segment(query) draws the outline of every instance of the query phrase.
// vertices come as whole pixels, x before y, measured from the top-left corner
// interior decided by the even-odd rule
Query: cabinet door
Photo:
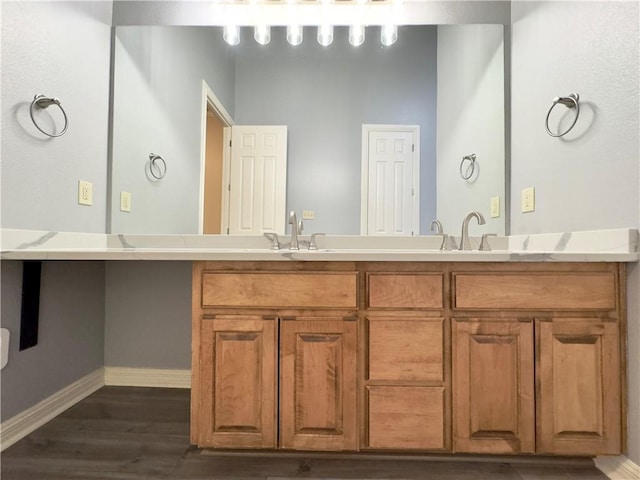
[[[200,369],[200,413],[199,446],[239,448],[276,448],[276,319],[264,319],[260,316],[225,315],[202,321]]]
[[[537,321],[539,357],[538,437],[538,452],[543,453],[553,453],[566,455],[581,454],[621,454],[621,408],[620,389],[619,336],[617,323],[601,321],[597,319],[555,319],[549,322]]]
[[[531,322],[525,323],[514,320],[487,320],[477,321],[454,321],[453,380],[454,450],[460,452],[491,453],[511,453],[520,452],[529,453],[534,451],[534,386],[533,327]]]
[[[356,321],[346,321],[341,317],[297,317],[281,320],[280,382],[281,394],[280,401],[281,447],[287,449],[312,450],[353,450],[357,449],[356,384],[356,342],[357,338]]]

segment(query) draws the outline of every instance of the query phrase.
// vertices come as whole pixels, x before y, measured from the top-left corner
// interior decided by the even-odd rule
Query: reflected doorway
[[[203,223],[203,234],[222,234],[223,173],[224,141],[224,131],[225,125],[217,115],[211,106],[207,105],[205,161],[204,188]]]

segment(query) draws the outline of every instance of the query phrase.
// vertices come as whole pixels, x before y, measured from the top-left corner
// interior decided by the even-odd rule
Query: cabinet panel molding
[[[293,321],[281,321],[280,376],[280,418],[281,432],[280,447],[287,449],[318,450],[353,450],[357,449],[356,424],[356,360],[357,324],[337,317],[300,317]]]
[[[617,352],[619,339],[617,323],[594,321],[590,319],[562,320],[536,323],[539,348],[538,369],[539,373],[538,428],[538,449],[539,453],[578,454],[615,454],[621,452],[621,409],[619,359]]]
[[[533,327],[531,323],[480,320],[468,322],[454,322],[453,377],[454,450],[460,452],[491,453],[530,453],[535,451],[534,434]]]
[[[199,432],[198,445],[203,446],[241,448],[276,448],[276,427],[275,423],[276,409],[276,335],[275,322],[265,320],[259,316],[238,316],[226,315],[202,322],[201,337]]]

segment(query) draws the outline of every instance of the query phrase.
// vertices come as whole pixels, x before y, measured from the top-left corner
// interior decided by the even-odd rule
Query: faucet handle
[[[270,249],[273,250],[279,250],[280,246],[277,233],[271,233],[267,232],[263,234],[265,238],[267,238],[270,242]]]
[[[319,236],[323,236],[326,234],[322,233],[315,233],[311,235],[311,236],[308,249],[311,250],[318,250],[318,247],[316,238]]]
[[[479,248],[479,251],[491,251],[491,247],[488,240],[488,237],[497,237],[497,234],[493,233],[486,233],[488,234],[483,234]]]
[[[297,227],[297,231],[298,235],[302,235],[303,231],[304,224],[302,219],[298,221]]]

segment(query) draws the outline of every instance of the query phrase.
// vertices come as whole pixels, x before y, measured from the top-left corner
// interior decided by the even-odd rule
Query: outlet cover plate
[[[533,187],[529,187],[523,189],[521,193],[521,209],[523,213],[532,212],[535,210],[535,190]]]
[[[310,211],[306,210],[308,211],[303,211],[303,216],[302,218],[306,220],[313,220],[315,217],[315,213],[314,211]]]
[[[496,196],[491,198],[490,207],[490,215],[492,218],[496,218],[500,217],[500,196]]]
[[[87,181],[79,180],[78,183],[78,203],[81,205],[91,206],[93,203],[93,193],[92,189],[93,187],[92,183]]]
[[[131,212],[131,192],[121,191],[120,196],[120,210],[123,212]]]

